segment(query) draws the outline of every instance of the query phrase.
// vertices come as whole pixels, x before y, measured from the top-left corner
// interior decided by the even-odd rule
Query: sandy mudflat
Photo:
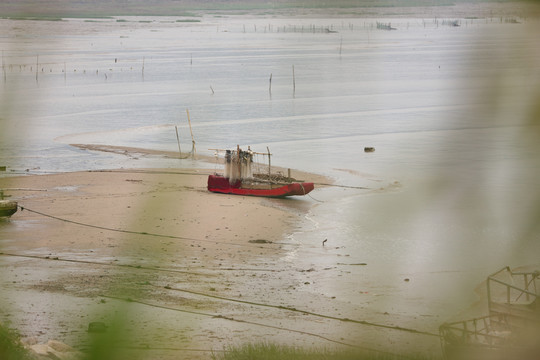
[[[2,188],[18,188],[23,189],[11,192],[23,207],[61,218],[107,228],[160,234],[192,239],[197,242],[208,242],[210,248],[217,240],[228,244],[235,242],[244,243],[249,240],[258,239],[279,240],[288,227],[290,214],[262,204],[265,200],[256,198],[227,196],[209,193],[206,189],[207,170],[129,170],[86,172],[31,176],[1,180]],[[89,249],[95,247],[109,246],[106,241],[95,235],[96,229],[84,226],[72,228],[68,232],[69,236],[60,231],[68,225],[75,225],[38,215],[29,211],[19,211],[12,219],[11,224],[5,224],[4,230],[13,230],[14,235],[19,229],[19,221],[31,222],[41,230],[33,233],[26,246],[16,246],[22,250],[53,246],[59,249]],[[126,252],[134,251],[133,256],[137,256],[138,251],[130,245],[119,254],[112,252],[108,255],[127,256]],[[103,237],[119,236],[114,232]],[[186,242],[179,242],[178,246],[185,246]],[[25,238],[29,235],[25,230]],[[123,245],[116,243],[114,247]],[[30,189],[37,191],[24,191]]]
[[[271,199],[213,194],[206,190],[207,170],[125,170],[35,175],[0,179],[0,189],[17,188],[8,192],[24,209],[0,223],[2,288],[0,299],[4,311],[2,316],[25,337],[32,337],[42,343],[50,339],[59,340],[81,350],[87,349],[91,340],[104,335],[87,333],[88,323],[98,321],[110,327],[105,336],[117,334],[121,337],[117,342],[126,352],[142,346],[146,351],[134,351],[144,358],[178,358],[179,352],[189,352],[189,357],[209,358],[211,350],[221,350],[226,346],[259,339],[305,346],[334,346],[352,341],[335,332],[339,322],[281,309],[285,307],[324,311],[333,308],[332,297],[324,294],[308,301],[296,289],[310,282],[307,277],[316,273],[316,269],[299,269],[283,258],[294,244],[287,244],[287,235],[293,231],[298,218],[304,216],[313,200],[308,198],[286,199]],[[118,332],[110,330],[119,317]],[[320,182],[321,178],[305,178]]]
[[[290,237],[316,200],[309,198],[269,199],[208,193],[206,189],[207,170],[152,169],[134,170],[123,170],[34,175],[0,179],[0,188],[18,189],[7,191],[24,209],[0,223],[2,291],[0,295],[1,320],[19,331],[25,337],[42,344],[53,338],[82,351],[88,350],[93,340],[111,339],[122,354],[120,358],[161,359],[210,359],[213,351],[220,351],[229,346],[262,341],[294,346],[324,348],[349,348],[353,346],[395,352],[407,351],[408,343],[417,351],[438,352],[440,340],[435,336],[393,330],[391,326],[406,324],[402,318],[362,311],[362,305],[345,297],[336,299],[336,294],[316,284],[324,281],[337,282],[350,268],[314,262],[308,268],[294,261],[295,256],[318,256],[304,247],[321,246],[320,239],[313,239],[313,244],[298,244]],[[108,327],[106,333],[90,333],[86,330],[91,322],[101,322]],[[292,176],[317,183],[329,180],[318,176],[293,172]],[[385,326],[370,326],[369,321]]]

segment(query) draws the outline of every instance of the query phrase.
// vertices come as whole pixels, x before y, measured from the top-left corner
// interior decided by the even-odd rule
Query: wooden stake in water
[[[193,134],[190,120],[189,111],[190,110],[186,109],[189,126],[192,140],[192,158],[194,158],[196,153],[195,141],[194,138]]]
[[[294,64],[292,67],[293,83],[293,92],[295,92],[295,77]]]
[[[270,74],[269,83],[269,91],[271,94],[272,79],[272,73]]]
[[[144,80],[144,73],[145,61],[145,57],[143,57],[142,68],[142,76]]]
[[[178,130],[176,125],[175,127],[177,140],[179,151],[180,158],[182,158],[182,154],[180,145],[179,136]]]

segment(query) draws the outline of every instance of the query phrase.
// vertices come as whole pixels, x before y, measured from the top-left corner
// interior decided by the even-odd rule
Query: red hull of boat
[[[250,196],[271,197],[282,197],[298,195],[299,196],[305,195],[314,189],[314,183],[293,183],[273,188],[265,189],[260,189],[242,188],[240,179],[231,185],[227,178],[217,175],[209,175],[208,180],[208,190],[212,192]]]

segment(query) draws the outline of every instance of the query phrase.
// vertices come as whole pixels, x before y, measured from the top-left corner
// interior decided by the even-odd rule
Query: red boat
[[[298,195],[306,195],[314,189],[314,184],[310,182],[298,182],[290,178],[290,174],[286,177],[279,175],[272,175],[270,169],[270,152],[266,153],[258,153],[254,152],[248,147],[248,151],[242,151],[238,145],[236,150],[222,150],[216,149],[216,156],[218,151],[225,151],[225,175],[214,174],[208,176],[208,190],[212,192],[241,195],[268,197],[282,197]],[[254,155],[259,155],[268,156],[268,172],[265,174],[253,174],[252,167]]]
[[[208,180],[208,190],[212,192],[241,195],[269,197],[282,197],[298,195],[305,195],[314,189],[314,184],[310,182],[294,182],[286,184],[256,184],[250,183],[246,186],[243,187],[242,180],[237,180],[231,184],[228,179],[220,175],[209,175]]]

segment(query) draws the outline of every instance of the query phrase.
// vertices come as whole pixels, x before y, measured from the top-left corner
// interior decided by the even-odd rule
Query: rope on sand
[[[170,289],[172,290],[181,291],[207,297],[259,306],[271,307],[283,310],[291,311],[323,318],[364,325],[402,331],[416,334],[439,337],[438,334],[397,326],[387,325],[374,323],[362,320],[357,320],[346,318],[342,318],[321,314],[299,309],[269,304],[264,304],[241,300],[228,298],[180,289]],[[194,241],[204,241],[217,243],[216,241],[199,239],[170,235],[155,234],[144,232],[140,232],[128,230],[110,228],[88,224],[62,218],[37,211],[18,205],[22,212],[25,210],[36,214],[72,224],[104,230],[131,234],[170,238]],[[182,310],[164,307],[159,305],[155,305],[138,302],[142,304],[180,311]],[[327,340],[345,345],[350,345],[333,340],[328,339],[316,334],[311,334]],[[221,317],[226,319],[248,323],[251,323],[246,321],[231,319],[221,316],[211,315],[215,317]],[[245,244],[231,244],[229,245],[248,246],[254,246]],[[257,325],[268,326],[263,324],[252,323]],[[106,266],[111,264],[102,264]],[[296,330],[284,329],[290,331]]]
[[[21,212],[25,210],[36,214],[56,220],[65,222],[80,226],[109,231],[114,232],[124,233],[145,236],[165,238],[183,240],[197,242],[204,242],[216,244],[228,245],[252,248],[260,248],[262,247],[261,243],[251,243],[247,244],[243,243],[234,243],[215,240],[195,238],[185,237],[173,235],[160,234],[145,232],[139,232],[130,230],[111,228],[95,225],[84,223],[63,218],[30,209],[24,206],[18,205]],[[298,246],[299,244],[295,243],[279,242],[268,241],[264,244],[271,245],[277,245],[278,247],[284,245]],[[271,249],[276,249],[272,247]]]
[[[286,331],[315,337],[334,343],[347,346],[365,350],[395,356],[401,358],[406,359],[409,357],[385,351],[378,350],[361,346],[355,344],[351,344],[329,338],[322,335],[310,332],[282,327],[246,320],[237,319],[232,317],[219,314],[214,314],[196,311],[182,309],[161,305],[151,303],[133,299],[106,295],[100,295],[106,298],[149,306],[162,309],[187,313],[200,316],[213,317],[211,318],[220,319],[252,325],[283,331]]]
[[[352,323],[369,326],[407,332],[422,335],[440,337],[438,334],[397,326],[387,325],[370,322],[363,320],[356,320],[348,318],[342,318],[329,315],[321,314],[305,310],[279,305],[261,303],[245,300],[224,297],[217,295],[203,293],[190,290],[170,287],[166,285],[165,289],[173,291],[188,293],[194,295],[250,305],[255,306],[271,308],[303,314],[326,319]],[[7,256],[30,258],[46,260],[62,261],[107,266],[111,266],[136,269],[139,270],[145,270],[182,273],[186,274],[204,276],[209,275],[191,271],[186,271],[171,269],[167,269],[144,266],[138,266],[122,264],[104,263],[80,260],[62,259],[55,257],[43,257],[32,255],[27,255],[4,253],[0,253],[0,255]],[[170,309],[175,311],[190,312],[179,309]],[[134,301],[130,299],[116,298],[120,300]],[[157,307],[163,307],[158,305],[145,304]],[[206,314],[192,312],[192,313],[202,315],[208,315]],[[100,295],[104,297],[115,298],[110,296]],[[159,286],[151,285],[155,287]]]
[[[222,242],[214,240],[193,238],[173,235],[169,235],[135,231],[129,230],[112,228],[84,223],[63,218],[30,209],[24,206],[18,205],[21,211],[26,211],[30,212],[46,217],[56,220],[72,224],[96,229],[109,231],[129,234],[147,236],[165,238],[201,242],[206,242],[211,243],[224,244],[236,246],[253,247],[260,247],[260,246],[245,244]]]
[[[357,186],[345,185],[343,185],[327,183],[313,183],[316,185],[332,187],[336,187],[353,189],[370,190],[372,189],[368,187]]]
[[[278,305],[260,303],[223,297],[216,295],[207,294],[184,289],[166,287],[166,289],[212,298],[251,305],[266,307],[289,311],[322,318],[365,325],[384,328],[388,329],[408,332],[423,335],[438,337],[441,335],[428,332],[397,326],[379,324],[362,320],[356,320],[347,318],[343,318],[327,315],[316,313],[309,311]]]

